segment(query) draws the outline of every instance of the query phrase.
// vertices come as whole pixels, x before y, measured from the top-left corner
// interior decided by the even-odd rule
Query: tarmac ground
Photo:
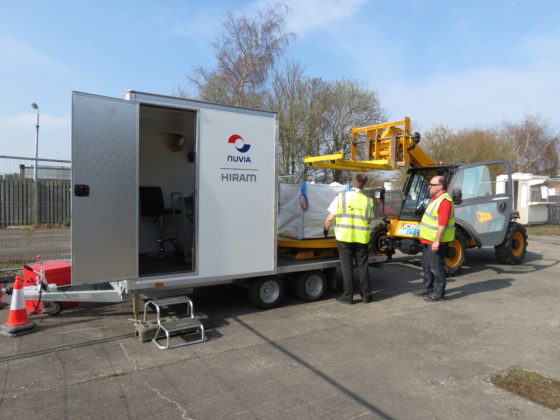
[[[491,376],[517,366],[560,380],[560,242],[555,238],[530,237],[525,264],[514,266],[498,265],[492,249],[469,250],[463,274],[449,279],[445,301],[426,302],[412,293],[421,287],[420,256],[397,256],[392,262],[370,272],[376,290],[374,303],[347,305],[336,302],[334,290],[319,302],[302,303],[290,292],[282,306],[264,312],[249,305],[245,290],[233,285],[196,289],[193,298],[196,312],[208,315],[208,342],[162,351],[149,342],[141,344],[134,335],[131,303],[109,304],[83,304],[63,310],[59,316],[30,315],[36,326],[32,333],[18,337],[0,337],[0,417],[16,419],[54,418],[79,419],[127,418],[200,419],[549,419],[560,419],[560,411],[552,410],[495,387],[490,381]],[[6,323],[9,309],[0,310],[0,322]]]

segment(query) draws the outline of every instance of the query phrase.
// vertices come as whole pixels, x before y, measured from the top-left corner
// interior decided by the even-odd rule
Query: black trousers
[[[431,244],[423,244],[422,266],[424,274],[423,281],[423,290],[430,293],[434,296],[441,297],[445,295],[446,282],[445,257],[447,253],[448,243],[440,243],[439,247],[437,252],[432,251]]]
[[[348,242],[337,241],[340,262],[343,279],[343,293],[341,298],[345,300],[353,300],[353,269],[355,260],[360,282],[361,295],[363,297],[371,295],[368,268],[368,256],[369,244],[365,244]]]

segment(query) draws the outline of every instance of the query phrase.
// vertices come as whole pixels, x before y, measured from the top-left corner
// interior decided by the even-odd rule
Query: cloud
[[[34,155],[36,130],[35,128],[36,120],[36,113],[20,113],[9,116],[0,118],[0,146],[3,155],[18,156],[25,156],[29,157]],[[58,116],[47,114],[40,114],[39,149],[39,154],[40,158],[67,159],[70,157],[70,116]]]
[[[20,113],[8,117],[0,118],[0,131],[3,128],[10,129],[31,126],[35,129],[36,117],[36,113]],[[40,128],[55,128],[68,126],[70,123],[70,117],[62,117],[40,113]]]
[[[560,33],[534,37],[527,37],[511,47],[512,54],[518,54],[518,59],[515,64],[474,67],[447,72],[413,80],[398,74],[399,79],[387,79],[381,88],[382,102],[393,118],[401,118],[406,114],[421,123],[424,128],[441,124],[455,128],[496,126],[506,121],[519,122],[526,114],[536,114],[547,120],[553,130],[560,131],[560,117],[558,113],[560,106],[560,80],[557,75],[560,64]]]
[[[17,63],[19,71],[25,71],[36,74],[47,72],[54,73],[64,77],[70,77],[74,75],[68,68],[55,59],[45,54],[33,47],[20,40],[16,39],[5,34],[0,33],[0,53],[2,57],[4,66],[10,63]]]
[[[221,28],[221,19],[217,20],[215,14],[205,9],[201,9],[192,13],[188,16],[173,14],[168,11],[161,12],[158,18],[163,29],[163,35],[170,37],[177,37],[193,39],[199,42],[203,41],[207,43],[212,38],[218,33]],[[223,18],[226,13],[217,13]]]
[[[301,35],[314,30],[328,26],[334,22],[352,17],[367,0],[293,0],[288,3],[291,9],[291,13],[288,19],[287,27],[288,31]]]

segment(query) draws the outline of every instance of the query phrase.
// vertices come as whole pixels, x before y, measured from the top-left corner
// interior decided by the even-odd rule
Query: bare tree
[[[279,117],[280,140],[278,161],[281,174],[306,174],[308,168],[303,165],[303,159],[306,154],[319,154],[319,122],[321,118],[321,111],[318,105],[320,95],[327,85],[320,79],[312,79],[305,76],[302,65],[294,62],[287,62],[280,70],[276,71],[272,79],[269,95],[267,97],[267,108],[277,112]]]
[[[432,158],[436,163],[451,164],[462,164],[488,160],[499,159],[511,160],[513,155],[508,142],[497,129],[461,129],[456,132],[444,126],[437,126],[424,133],[421,145],[427,150]]]
[[[351,131],[352,127],[356,127],[375,124],[386,120],[385,114],[381,107],[377,93],[361,86],[358,82],[349,79],[331,82],[322,94],[321,98],[323,111],[320,129],[321,134],[320,143],[320,151],[324,154],[329,154],[341,151],[349,158],[352,135]],[[325,179],[340,182],[346,182],[350,176],[342,171],[333,169],[325,173]]]
[[[305,76],[301,65],[289,63],[275,72],[271,82],[269,79],[278,59],[295,36],[284,31],[285,19],[288,10],[285,4],[279,3],[259,13],[256,19],[228,14],[223,26],[223,32],[212,45],[216,52],[217,65],[215,69],[196,68],[194,78],[189,78],[197,90],[199,99],[231,105],[269,109],[279,113],[280,148],[278,160],[281,174],[306,174],[309,169],[303,163],[304,155],[311,154],[331,153],[341,150],[349,153],[352,127],[377,123],[384,119],[377,93],[363,87],[354,80],[343,80],[331,82]],[[342,180],[342,171],[317,171],[322,180]],[[183,89],[179,88],[175,91],[181,96],[187,96]]]
[[[284,68],[277,72],[274,77],[268,103],[270,109],[278,112],[280,124],[280,171],[284,174],[299,174],[306,175],[311,169],[303,165],[304,155],[332,154],[342,150],[349,157],[352,127],[374,124],[384,120],[385,116],[376,93],[363,87],[354,80],[343,80],[327,82],[319,78],[309,78],[304,76],[302,66],[290,62]],[[350,179],[352,174],[348,175],[346,171],[316,168],[311,171],[317,180],[325,182],[335,181],[344,182]]]
[[[263,106],[267,80],[276,60],[285,50],[296,35],[284,32],[285,19],[288,9],[285,4],[277,3],[263,11],[259,11],[257,18],[253,19],[246,16],[235,15],[230,12],[223,24],[223,31],[216,41],[211,44],[216,52],[217,68],[212,70],[201,67],[195,68],[195,77],[189,78],[196,88],[201,99],[230,105],[262,108]],[[184,90],[178,88],[178,93],[184,95]]]
[[[502,133],[504,137],[508,141],[513,153],[513,157],[514,169],[519,172],[527,172],[553,176],[557,175],[559,163],[558,149],[559,145],[559,134],[553,134],[547,124],[537,116],[531,115],[525,117],[524,121],[519,124],[505,123],[502,129]]]

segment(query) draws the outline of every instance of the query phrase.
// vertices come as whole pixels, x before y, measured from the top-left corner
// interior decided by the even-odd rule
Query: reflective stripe
[[[373,201],[372,200],[368,198],[367,203],[366,212],[366,216],[358,215],[359,214],[348,213],[344,212],[335,214],[338,217],[343,217],[363,220],[369,222],[373,205]],[[346,210],[346,194],[343,194],[342,203],[342,209]]]
[[[337,224],[336,226],[339,228],[345,228],[349,229],[362,230],[369,231],[371,227],[367,226],[367,227],[351,225],[345,225]]]
[[[438,222],[438,212],[440,204],[444,200],[450,201],[452,206],[450,217],[448,224],[444,229],[444,232],[441,238],[441,242],[451,242],[455,237],[455,226],[454,205],[452,200],[448,193],[446,192],[439,197],[431,202],[428,206],[422,218],[420,226],[420,238],[433,242],[437,235],[437,231],[439,227]]]
[[[360,216],[360,215],[349,214],[341,213],[343,214],[338,214],[336,215],[337,217],[355,219],[362,220],[370,222],[369,221],[369,217]]]
[[[452,229],[455,229],[455,224],[451,225],[449,225],[444,228],[444,231]],[[429,229],[433,229],[433,227],[434,226],[430,225],[424,223],[421,223],[420,226],[423,226]],[[439,225],[438,226],[439,228]]]
[[[373,207],[373,200],[362,193],[357,191],[350,191],[339,194],[338,206],[336,214],[335,225],[334,229],[337,240],[345,242],[365,243],[369,243],[371,233],[369,223]]]
[[[438,219],[428,214],[424,214],[423,218],[426,217],[424,218],[430,219],[435,222],[437,223],[438,221]]]

